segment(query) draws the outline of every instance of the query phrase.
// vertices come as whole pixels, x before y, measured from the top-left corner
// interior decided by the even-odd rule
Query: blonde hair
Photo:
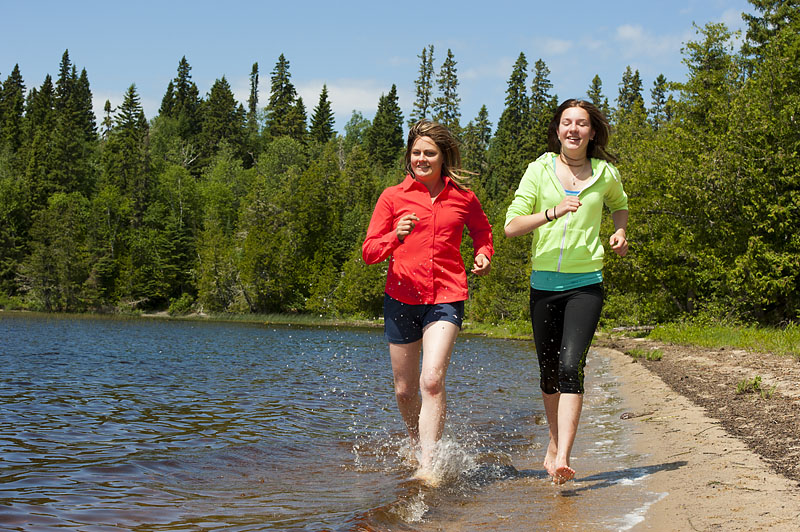
[[[416,140],[421,137],[428,137],[434,142],[442,154],[443,161],[442,168],[442,175],[448,175],[458,187],[464,189],[468,188],[470,176],[462,174],[472,174],[461,168],[461,157],[458,142],[447,128],[441,124],[425,119],[420,119],[409,129],[405,159],[405,168],[408,174],[414,176],[411,160],[411,151]]]

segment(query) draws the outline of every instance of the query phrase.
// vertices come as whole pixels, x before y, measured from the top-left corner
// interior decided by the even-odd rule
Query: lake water
[[[349,531],[518,530],[523,522],[532,530],[622,530],[634,525],[659,494],[645,492],[640,480],[650,473],[630,449],[630,428],[618,418],[623,409],[605,360],[590,352],[585,409],[573,455],[578,480],[558,488],[549,483],[541,464],[547,438],[532,342],[488,339],[463,335],[458,339],[447,378],[449,413],[443,448],[449,481],[434,490],[409,480],[408,444],[394,400],[387,348],[380,330],[131,319],[68,318],[0,312],[0,530],[111,530]]]

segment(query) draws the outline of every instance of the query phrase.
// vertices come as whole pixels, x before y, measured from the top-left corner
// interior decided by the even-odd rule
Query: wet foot
[[[570,467],[566,465],[561,466],[556,468],[555,473],[553,476],[553,484],[563,484],[568,481],[573,479],[575,476],[575,471]]]
[[[435,488],[441,485],[442,480],[433,470],[426,468],[419,468],[415,473],[412,478],[423,483],[424,485]]]

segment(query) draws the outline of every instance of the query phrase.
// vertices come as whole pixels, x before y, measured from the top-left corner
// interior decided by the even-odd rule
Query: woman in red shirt
[[[457,142],[445,127],[435,122],[420,120],[410,129],[405,157],[407,175],[404,181],[383,191],[374,210],[362,249],[364,262],[371,265],[390,259],[384,299],[385,336],[388,341],[397,403],[412,442],[418,449],[419,468],[414,477],[436,485],[441,479],[435,470],[435,450],[442,435],[446,413],[445,378],[454,343],[462,325],[464,302],[468,296],[466,271],[460,252],[463,228],[467,227],[473,240],[474,263],[471,271],[477,275],[486,275],[490,272],[493,249],[491,226],[475,194],[466,188],[457,172],[460,166],[460,154]],[[420,355],[423,350],[424,354],[420,370]]]

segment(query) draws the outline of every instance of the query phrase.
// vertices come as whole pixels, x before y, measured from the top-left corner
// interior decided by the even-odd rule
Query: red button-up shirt
[[[446,186],[432,203],[428,188],[408,175],[402,183],[385,189],[377,201],[362,249],[363,260],[368,264],[374,264],[390,258],[385,291],[391,297],[406,304],[434,304],[466,300],[468,295],[466,270],[459,250],[465,224],[473,241],[474,255],[483,254],[490,260],[494,252],[491,226],[474,192],[458,188],[447,176],[443,177]],[[395,230],[400,217],[413,213],[419,218],[413,230],[401,242],[397,237]]]

